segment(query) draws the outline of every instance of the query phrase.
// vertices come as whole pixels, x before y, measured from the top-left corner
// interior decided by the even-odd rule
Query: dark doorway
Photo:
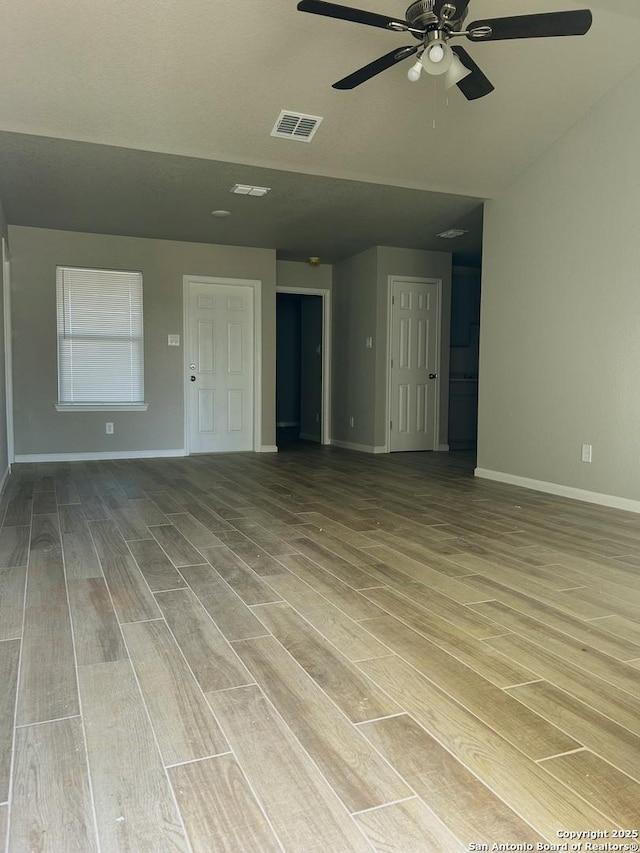
[[[323,304],[321,296],[284,293],[276,293],[276,434],[277,444],[305,441],[321,442],[322,430],[322,374]]]

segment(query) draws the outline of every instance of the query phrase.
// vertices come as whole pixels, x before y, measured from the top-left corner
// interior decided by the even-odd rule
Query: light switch
[[[176,334],[169,334],[168,337],[168,346],[180,346],[180,335]]]
[[[371,336],[367,336],[365,340],[365,348],[372,348],[373,346],[373,339]]]

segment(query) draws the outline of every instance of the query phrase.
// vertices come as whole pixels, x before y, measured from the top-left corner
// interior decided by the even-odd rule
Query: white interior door
[[[186,393],[188,445],[189,453],[197,453],[253,450],[254,445],[254,339],[254,292],[252,287],[239,285],[218,284],[189,281],[187,294],[186,353]]]
[[[415,281],[394,278],[391,282],[390,372],[390,451],[412,451],[435,450],[437,438],[437,405],[439,389],[438,373],[440,308],[439,303],[439,282],[435,280]]]

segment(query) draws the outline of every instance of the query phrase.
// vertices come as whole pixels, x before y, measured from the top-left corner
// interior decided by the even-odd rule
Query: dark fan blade
[[[451,49],[458,57],[464,66],[472,72],[456,84],[460,90],[468,100],[474,100],[485,96],[494,90],[494,87],[464,48],[457,45],[452,45]]]
[[[379,14],[326,2],[322,0],[302,0],[297,5],[298,10],[376,27],[397,31],[406,30],[409,26],[406,20],[387,17]]]
[[[418,51],[419,45],[414,46],[409,46],[394,50],[354,72],[346,77],[333,84],[333,88],[341,90],[347,90],[352,89]]]
[[[590,29],[592,21],[592,13],[588,10],[569,11],[546,13],[482,20],[471,23],[466,28],[469,32],[468,38],[474,41],[484,41],[578,35],[583,35]],[[491,33],[487,35],[478,34],[474,36],[473,30],[483,27],[490,27]]]

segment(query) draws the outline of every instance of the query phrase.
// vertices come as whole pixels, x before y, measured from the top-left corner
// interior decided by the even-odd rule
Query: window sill
[[[148,403],[93,403],[79,403],[75,404],[69,403],[55,403],[55,407],[58,412],[83,412],[100,411],[104,412],[115,411],[147,411],[148,407]]]

